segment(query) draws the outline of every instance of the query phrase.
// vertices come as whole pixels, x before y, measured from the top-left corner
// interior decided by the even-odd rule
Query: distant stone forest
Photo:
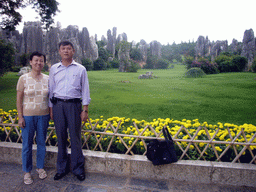
[[[102,36],[100,40],[97,39],[97,35],[91,37],[87,28],[85,26],[80,32],[77,26],[70,25],[66,28],[62,29],[59,27],[52,28],[47,32],[42,29],[40,22],[25,22],[22,34],[17,31],[14,31],[7,33],[0,31],[0,37],[6,39],[13,44],[16,50],[16,61],[18,64],[18,60],[22,54],[28,54],[36,50],[45,53],[47,57],[47,63],[49,66],[60,61],[58,50],[58,43],[65,39],[71,41],[74,45],[76,52],[74,57],[76,61],[81,63],[82,59],[89,59],[94,62],[99,57],[97,41],[103,41],[107,50],[114,58],[116,47],[121,41],[127,41],[127,34],[124,33],[117,35],[117,28],[115,27],[111,30],[107,30],[107,37]],[[244,32],[243,42],[238,42],[235,38],[229,46],[227,40],[212,42],[206,37],[200,35],[195,43],[195,57],[210,57],[212,60],[222,52],[238,53],[242,56],[248,59],[247,69],[252,64],[256,48],[256,41],[253,30],[249,29]],[[160,57],[162,56],[161,49],[163,45],[156,41],[153,41],[148,44],[146,41],[142,40],[136,45],[141,53],[143,62],[145,63],[147,59],[147,52],[150,51],[152,55]],[[122,53],[124,57],[129,57],[129,49]]]

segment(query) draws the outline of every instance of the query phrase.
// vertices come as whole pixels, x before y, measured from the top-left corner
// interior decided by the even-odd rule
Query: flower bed
[[[99,119],[90,119],[89,122],[83,123],[82,132],[82,140],[84,149],[134,155],[134,154],[145,155],[146,151],[146,143],[151,139],[164,139],[162,132],[162,127],[167,127],[174,139],[177,154],[180,159],[202,159],[211,161],[215,161],[255,163],[256,149],[256,127],[251,124],[236,125],[228,123],[222,123],[220,122],[215,125],[209,124],[206,122],[201,123],[198,119],[190,120],[183,119],[181,121],[168,118],[164,119],[159,118],[149,122],[142,120],[133,119],[122,117],[114,117],[106,119],[105,120],[102,115]],[[21,131],[17,124],[17,113],[16,109],[5,112],[0,109],[0,117],[2,117],[0,128],[0,140],[4,141],[21,142]],[[57,145],[57,139],[54,128],[54,122],[50,121],[50,125],[48,130],[47,145]]]

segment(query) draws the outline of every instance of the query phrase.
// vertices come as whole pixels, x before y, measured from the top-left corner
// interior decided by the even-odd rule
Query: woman
[[[46,59],[45,55],[38,52],[33,52],[30,57],[31,72],[25,74],[20,77],[17,84],[17,106],[19,121],[18,119],[18,124],[22,130],[22,162],[24,174],[24,184],[30,184],[34,182],[31,175],[32,165],[32,148],[34,135],[36,130],[37,156],[37,168],[36,170],[39,175],[40,180],[41,179],[47,178],[47,174],[44,169],[44,162],[46,150],[45,143],[46,136],[50,118],[49,114],[48,101],[48,80],[49,76],[41,73],[42,68],[43,69]]]

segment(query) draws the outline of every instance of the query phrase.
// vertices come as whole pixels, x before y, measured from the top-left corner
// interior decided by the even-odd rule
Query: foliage
[[[100,40],[101,41],[97,41],[96,43],[98,46],[98,48],[101,48],[102,46],[102,48],[108,44],[104,41]]]
[[[218,70],[222,73],[223,72],[230,72],[230,67],[228,67],[232,65],[231,62],[231,57],[224,55],[220,55],[216,57],[214,61],[216,62],[218,66]]]
[[[59,10],[58,9],[58,5],[59,3],[55,0],[50,0],[52,1],[46,0],[32,0],[28,1],[22,0],[2,0],[0,4],[0,12],[2,19],[0,23],[1,28],[3,29],[10,30],[15,30],[15,27],[22,21],[22,17],[18,10],[21,8],[27,7],[28,5],[32,5],[33,7],[32,8],[36,10],[41,18],[41,22],[45,25],[45,29],[49,29],[50,25],[54,23],[53,18]]]
[[[195,57],[195,50],[196,42],[190,42],[190,40],[187,44],[187,42],[181,42],[180,44],[176,44],[175,41],[171,46],[170,44],[166,45],[163,45],[161,50],[162,54],[162,58],[165,59],[169,60],[170,62],[174,62],[175,59],[178,62],[182,62],[182,55],[188,56]]]
[[[136,72],[139,70],[137,69],[141,69],[140,68],[139,64],[131,60],[128,62],[130,62],[130,66],[127,67],[127,72]]]
[[[111,61],[110,60],[110,64],[112,68],[119,68],[119,60],[115,58]]]
[[[14,72],[19,72],[21,67],[22,66],[12,66],[11,71]]]
[[[158,61],[160,59],[156,56],[148,55],[146,62],[146,66],[145,64],[143,68],[148,69],[155,69]]]
[[[107,63],[101,58],[99,58],[93,62],[93,70],[106,70],[107,66]]]
[[[252,65],[252,70],[255,74],[256,72],[256,57],[255,57],[253,62]]]
[[[20,57],[20,62],[22,66],[26,66],[29,62],[29,60],[30,54],[23,53]]]
[[[142,61],[143,58],[142,55],[141,51],[137,48],[132,48],[130,52],[130,58],[136,61]]]
[[[242,72],[244,69],[247,63],[247,59],[244,57],[237,55],[229,56],[222,54],[215,58],[215,62],[216,62],[218,66],[218,70],[222,73],[223,72]]]
[[[98,50],[99,56],[99,58],[105,61],[106,63],[109,57],[109,54],[106,49],[105,49],[102,47],[101,46]]]
[[[157,62],[156,68],[159,69],[167,69],[170,63],[168,60],[164,59],[159,59]]]
[[[82,64],[86,69],[87,71],[91,71],[93,68],[93,62],[88,58],[84,59],[82,59]]]
[[[184,59],[184,64],[185,64],[187,69],[190,69],[191,67],[192,62],[194,61],[194,57],[190,56],[185,56]]]
[[[193,67],[195,68],[191,68],[185,73],[185,77],[190,78],[200,78],[205,76],[206,75],[202,69],[197,67]]]
[[[11,68],[14,63],[14,56],[15,52],[12,44],[10,43],[5,42],[4,40],[0,39],[0,77],[4,75],[7,71],[11,70]]]
[[[193,57],[186,57],[186,61],[185,61],[187,65],[186,64],[187,69],[193,68],[197,67],[202,69],[205,72],[203,73],[210,74],[217,74],[218,72],[218,68],[216,63],[210,63],[209,60],[208,60],[204,58],[200,58],[197,60],[195,60],[191,62],[192,58]]]
[[[43,70],[44,72],[48,72],[49,70],[49,66],[46,64],[44,64]]]
[[[233,56],[232,57],[232,64],[231,69],[232,67],[231,71],[234,72],[242,72],[244,69],[248,61],[248,59],[244,57],[237,55]]]

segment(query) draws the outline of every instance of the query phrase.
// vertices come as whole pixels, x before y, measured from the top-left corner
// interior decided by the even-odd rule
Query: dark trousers
[[[71,167],[73,174],[78,175],[84,173],[84,163],[85,159],[82,152],[81,143],[81,120],[80,116],[82,108],[80,101],[75,103],[73,102],[68,102],[58,101],[53,107],[53,115],[56,132],[58,141],[58,145],[57,168],[57,173],[63,173],[67,171],[68,167],[67,145],[67,141],[68,137],[67,129],[69,129],[70,138],[71,142]]]

